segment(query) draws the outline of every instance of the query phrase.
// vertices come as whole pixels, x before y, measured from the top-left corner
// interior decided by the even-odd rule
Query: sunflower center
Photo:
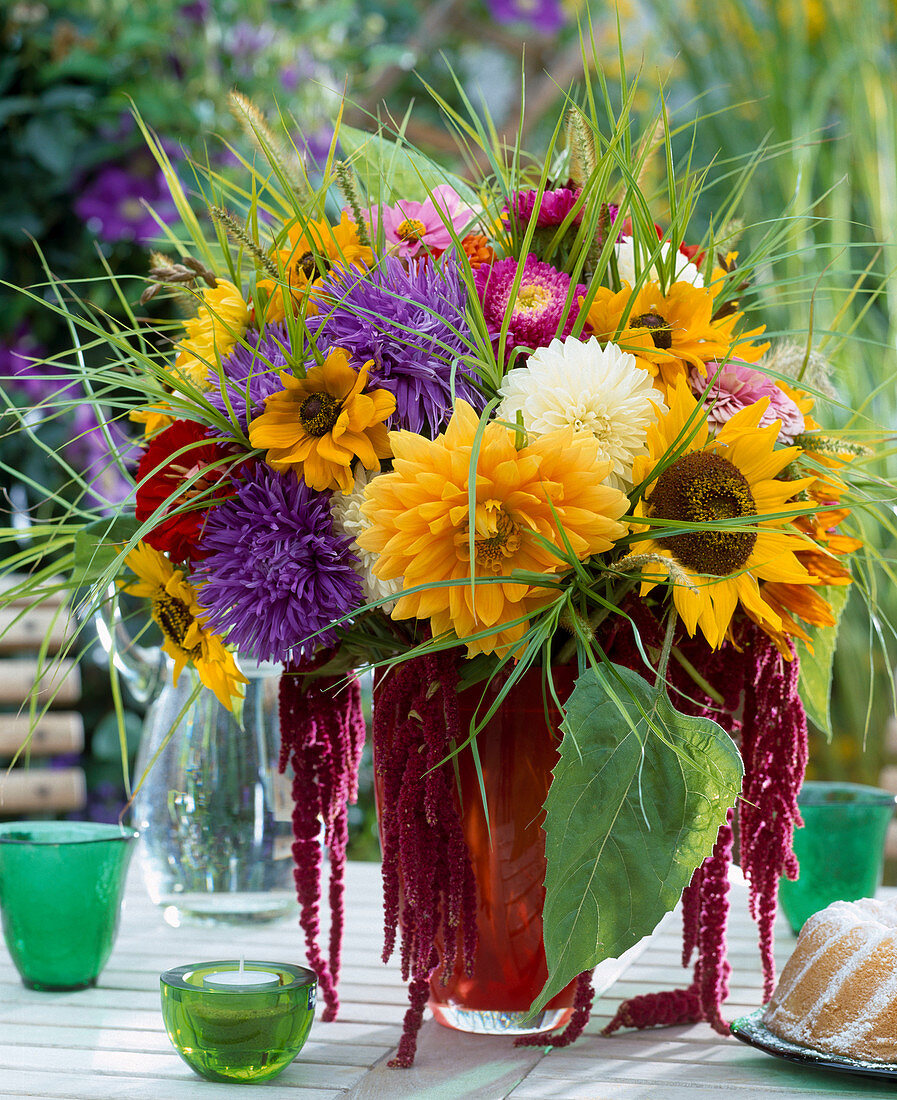
[[[681,456],[658,478],[647,501],[655,517],[690,523],[708,523],[723,519],[739,519],[757,516],[756,504],[748,482],[735,465],[719,455],[697,451]],[[722,529],[676,535],[662,541],[684,565],[700,573],[721,576],[730,575],[746,565],[756,541],[756,533]]]
[[[319,254],[317,255],[309,250],[299,257],[296,263],[297,268],[311,281],[325,275],[330,269],[332,265],[326,258]]]
[[[166,637],[189,656],[195,659],[201,655],[201,645],[187,649],[184,644],[187,635],[195,620],[183,601],[166,593],[155,598],[152,604],[152,614]]]
[[[670,326],[662,316],[656,313],[649,312],[636,317],[631,323],[632,328],[648,328],[655,347],[662,350],[668,350],[672,344],[672,338]]]
[[[520,287],[516,301],[516,309],[531,312],[541,311],[550,302],[551,298],[549,290],[538,284],[528,284]]]
[[[396,233],[400,241],[406,242],[412,244],[420,242],[426,232],[426,227],[424,223],[417,219],[405,219],[396,227]]]
[[[502,560],[515,554],[520,548],[521,540],[518,526],[500,505],[490,502],[486,504],[485,517],[478,522],[478,530],[484,530],[484,537],[475,539],[475,558],[477,565],[487,572],[497,575],[502,572]]]
[[[326,392],[317,392],[309,395],[301,403],[299,409],[299,419],[302,427],[308,435],[318,438],[323,436],[332,430],[338,419],[342,409],[342,403],[334,396]]]

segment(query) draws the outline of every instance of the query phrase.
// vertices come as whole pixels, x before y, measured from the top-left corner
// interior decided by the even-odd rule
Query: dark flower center
[[[420,242],[426,232],[426,225],[421,221],[417,219],[404,219],[396,228],[396,234],[400,240],[412,244]]]
[[[189,649],[185,648],[184,642],[188,632],[195,620],[184,602],[180,599],[164,593],[153,600],[152,610],[153,616],[167,638],[190,657],[194,659],[200,656],[202,647],[198,645]]]
[[[332,265],[324,256],[307,251],[297,260],[296,265],[310,281],[323,276],[329,271]]]
[[[740,519],[757,515],[756,504],[747,481],[737,467],[717,454],[693,452],[679,458],[658,478],[647,501],[653,516],[688,523],[708,523],[723,519]],[[757,538],[755,533],[722,529],[675,535],[661,541],[686,566],[699,573],[720,576],[730,575],[743,567],[749,559]]]
[[[670,326],[664,318],[656,313],[649,312],[639,316],[630,322],[630,328],[647,328],[650,332],[655,347],[666,351],[672,346],[672,338]]]
[[[314,437],[321,437],[330,432],[338,420],[342,407],[341,401],[327,392],[316,392],[306,397],[302,402],[299,409],[299,421],[307,434]]]

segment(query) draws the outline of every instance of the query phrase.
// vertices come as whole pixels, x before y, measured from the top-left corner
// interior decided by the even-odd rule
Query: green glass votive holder
[[[4,936],[13,961],[27,987],[42,991],[69,991],[94,985],[112,950],[119,922],[126,872],[138,833],[132,829],[107,823],[51,821],[15,821],[0,824],[0,903]]]
[[[793,847],[799,863],[799,878],[793,882],[784,878],[779,882],[779,901],[794,933],[799,932],[807,918],[837,900],[850,901],[873,896],[881,883],[884,860],[886,833],[895,808],[895,795],[885,790],[859,784],[817,781],[807,781],[798,795],[798,805],[805,825],[794,832]]]
[[[294,1060],[306,1042],[313,1021],[318,977],[307,968],[285,963],[219,961],[180,966],[161,974],[162,1014],[168,1036],[183,1060],[200,1076],[216,1082],[258,1082],[276,1077]]]

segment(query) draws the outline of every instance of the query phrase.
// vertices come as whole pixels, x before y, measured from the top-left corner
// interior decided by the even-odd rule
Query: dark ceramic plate
[[[792,1043],[773,1034],[762,1022],[761,1018],[766,1006],[734,1021],[731,1026],[732,1034],[742,1042],[775,1056],[804,1065],[827,1070],[832,1070],[881,1079],[897,1080],[897,1064],[887,1064],[865,1061],[819,1051]]]

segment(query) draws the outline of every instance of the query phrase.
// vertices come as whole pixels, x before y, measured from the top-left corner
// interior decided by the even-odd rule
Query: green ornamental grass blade
[[[420,153],[412,151],[382,135],[366,133],[342,123],[339,132],[339,139],[347,157],[368,191],[376,197],[379,186],[382,190],[384,200],[424,201],[437,185],[449,183],[465,202],[471,205],[478,204],[478,197],[469,184]]]
[[[630,669],[613,665],[613,688],[591,667],[580,676],[567,703],[559,760],[545,805],[547,873],[543,928],[549,978],[530,1011],[536,1012],[580,973],[619,955],[654,929],[663,915],[674,907],[696,867],[709,855],[727,811],[740,792],[743,770],[740,754],[728,734],[712,720],[679,714],[666,696]],[[650,731],[644,715],[651,715]]]
[[[799,693],[809,720],[831,740],[832,735],[830,705],[833,660],[836,648],[840,619],[850,592],[850,585],[827,586],[818,592],[828,602],[835,620],[835,627],[813,631],[813,653],[801,641],[797,642],[800,665],[799,680]]]

